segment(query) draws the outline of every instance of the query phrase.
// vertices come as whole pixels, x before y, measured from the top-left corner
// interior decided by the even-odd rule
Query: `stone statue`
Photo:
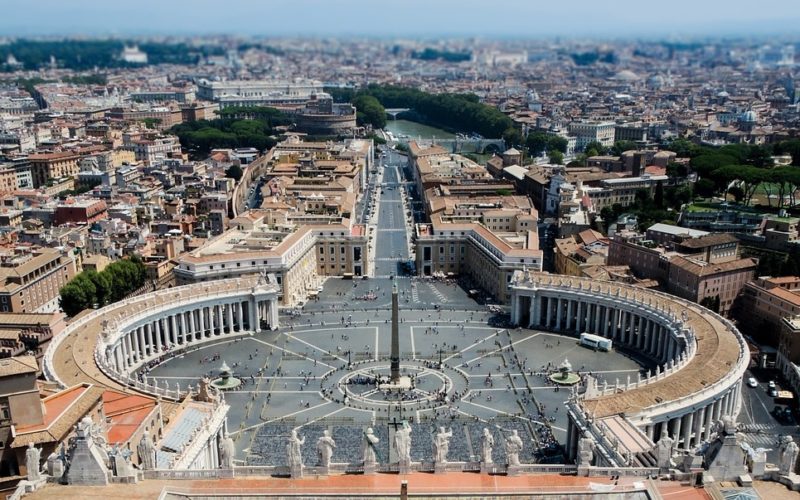
[[[366,428],[363,454],[364,466],[374,466],[377,462],[376,447],[380,439],[375,436],[372,428]]]
[[[131,451],[126,448],[122,448],[116,445],[110,454],[110,457],[114,472],[116,477],[130,477],[136,475],[130,463]]]
[[[287,457],[289,468],[297,468],[302,467],[301,447],[304,443],[305,439],[297,436],[297,430],[293,429],[286,448],[287,450]]]
[[[434,460],[438,463],[446,463],[449,450],[449,441],[452,436],[452,431],[446,431],[444,426],[439,428],[439,432],[435,434],[433,442],[434,454]]]
[[[792,436],[786,435],[781,437],[779,451],[779,473],[782,475],[788,475],[795,472],[795,464],[799,450],[798,445],[793,440]]]
[[[235,453],[234,444],[232,438],[225,432],[219,443],[219,456],[220,468],[227,469],[231,469],[234,467],[233,460]]]
[[[488,428],[484,428],[481,443],[481,462],[485,464],[493,464],[492,451],[494,444],[494,438],[491,432]]]
[[[394,443],[399,462],[404,463],[409,463],[411,460],[410,454],[411,444],[411,428],[407,421],[403,421],[402,428],[395,431],[394,439]]]
[[[316,447],[318,458],[318,466],[329,468],[331,458],[333,451],[336,447],[335,441],[333,439],[329,430],[324,430],[322,436],[317,440]]]
[[[48,475],[56,479],[60,479],[64,473],[64,464],[61,457],[54,452],[50,454],[47,460],[47,469]]]
[[[151,470],[156,468],[156,451],[152,440],[149,435],[148,431],[145,431],[137,446],[137,450],[139,458],[140,467],[144,470]]]
[[[522,440],[519,436],[517,430],[513,430],[510,436],[506,437],[505,444],[505,450],[507,458],[507,464],[513,466],[519,466],[520,464],[519,455],[523,448],[523,444]]]
[[[736,423],[734,419],[730,415],[726,415],[721,418],[722,426],[722,432],[726,435],[730,436],[735,434],[737,429]]]
[[[577,465],[580,467],[586,467],[591,466],[594,456],[595,443],[588,435],[584,433],[583,437],[580,438],[578,444],[578,461]]]
[[[25,462],[27,473],[27,479],[30,481],[36,481],[41,479],[40,468],[40,451],[32,442],[28,444],[26,452],[26,462]]]
[[[669,469],[672,465],[672,457],[674,446],[674,439],[670,438],[667,432],[666,423],[662,427],[662,432],[661,437],[656,446],[656,455],[658,467],[662,469]]]

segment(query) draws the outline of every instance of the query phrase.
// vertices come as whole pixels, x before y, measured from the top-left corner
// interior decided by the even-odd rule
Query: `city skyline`
[[[83,0],[67,3],[43,0],[35,11],[19,0],[3,1],[5,15],[0,20],[0,34],[7,36],[108,36],[203,35],[216,34],[277,37],[298,36],[440,37],[559,38],[643,38],[723,36],[727,37],[778,36],[791,34],[800,19],[800,11],[788,1],[768,0],[755,4],[743,1],[698,3],[680,0],[657,12],[641,8],[638,3],[628,0],[615,3],[613,10],[590,1],[578,1],[567,11],[561,5],[507,1],[490,5],[474,0],[459,2],[448,0],[433,3],[410,0],[397,7],[357,0],[328,3],[311,0],[299,0],[290,4],[254,4],[240,0],[228,1],[223,11],[212,1],[158,3],[150,0],[135,3],[105,4],[100,9],[95,1]],[[269,23],[274,18],[288,18],[298,12],[308,12],[302,27],[292,23]],[[250,19],[263,19],[253,24]]]

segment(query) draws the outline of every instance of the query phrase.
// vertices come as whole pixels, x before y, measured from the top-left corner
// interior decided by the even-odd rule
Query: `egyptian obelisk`
[[[391,370],[390,379],[392,383],[397,383],[400,379],[400,359],[399,336],[399,304],[397,283],[394,281],[392,288],[392,329],[390,363],[391,364],[390,369]]]

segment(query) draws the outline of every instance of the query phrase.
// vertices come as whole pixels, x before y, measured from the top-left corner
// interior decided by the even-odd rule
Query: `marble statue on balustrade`
[[[446,430],[445,427],[439,427],[438,431],[434,436],[433,442],[434,456],[434,462],[443,464],[447,462],[447,456],[449,452],[449,442],[452,437],[452,430]]]
[[[50,477],[60,480],[64,473],[64,465],[63,458],[54,452],[49,455],[47,459],[47,472]]]
[[[142,436],[137,446],[137,450],[139,457],[140,466],[142,470],[151,470],[156,468],[157,461],[156,460],[156,450],[152,439],[150,436],[148,431],[145,431]]]
[[[657,464],[660,469],[665,470],[669,469],[673,466],[672,457],[673,456],[675,440],[668,435],[666,423],[662,427],[662,434],[656,446],[656,454]]]
[[[40,464],[40,456],[41,450],[35,447],[32,442],[28,444],[25,455],[26,459],[25,463],[27,471],[27,479],[30,481],[36,481],[41,479]]]
[[[494,438],[491,432],[488,428],[484,428],[481,440],[481,462],[484,464],[492,464],[493,462],[492,454],[494,443]]]
[[[395,449],[398,457],[398,461],[402,464],[409,464],[411,461],[411,457],[410,453],[411,449],[411,428],[407,421],[403,421],[402,427],[395,431],[394,440]]]
[[[578,450],[577,465],[580,467],[587,467],[591,466],[594,459],[595,444],[593,439],[584,433],[583,437],[580,438],[578,442]]]
[[[364,435],[365,439],[364,438],[363,461],[365,467],[374,467],[377,463],[377,445],[379,442],[379,438],[375,436],[372,428],[367,428]]]
[[[290,468],[294,469],[297,468],[302,468],[302,462],[301,447],[305,442],[305,438],[301,437],[298,437],[297,430],[293,429],[286,447],[287,453],[287,462]]]
[[[512,466],[519,466],[520,462],[519,455],[522,451],[523,447],[523,442],[519,435],[517,430],[512,430],[511,435],[507,436],[505,442],[505,449],[507,461],[507,465]]]
[[[701,442],[696,447],[688,456],[701,457],[710,476],[719,481],[733,481],[749,471],[745,465],[747,461],[747,454],[740,444],[744,442],[742,434],[738,433],[735,420],[729,416],[725,416],[714,425],[714,435],[709,441]],[[692,466],[685,461],[684,468]]]
[[[318,461],[317,465],[322,467],[329,468],[333,451],[336,447],[336,443],[333,439],[329,430],[324,430],[322,436],[317,439],[316,448],[318,457]]]
[[[110,459],[114,476],[122,478],[136,477],[136,473],[133,468],[130,462],[130,457],[133,453],[126,447],[121,447],[116,444],[109,454]]]
[[[766,453],[772,449],[764,448],[753,448],[748,442],[741,442],[740,447],[744,450],[747,455],[747,460],[750,470],[751,476],[755,478],[762,477],[764,474],[766,469],[767,457]]]
[[[779,473],[782,475],[788,475],[795,472],[795,464],[800,450],[790,435],[781,436],[779,451]]]
[[[225,432],[219,443],[219,456],[220,468],[227,469],[232,469],[234,466],[233,460],[235,455],[235,449],[233,439]]]

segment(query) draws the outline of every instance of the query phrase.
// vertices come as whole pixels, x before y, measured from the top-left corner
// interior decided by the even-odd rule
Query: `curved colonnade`
[[[181,388],[160,387],[141,382],[132,373],[149,363],[207,342],[259,332],[264,328],[274,329],[278,327],[278,285],[263,282],[259,277],[253,276],[171,288],[124,300],[77,317],[48,346],[43,363],[45,376],[64,387],[87,381],[107,387],[118,388],[126,386],[145,393],[178,401],[183,395]]]
[[[696,304],[662,293],[623,284],[558,275],[518,272],[509,284],[512,291],[511,322],[519,326],[577,336],[585,332],[612,339],[615,348],[646,358],[654,367],[647,376],[600,388],[590,381],[585,393],[571,401],[571,415],[567,446],[568,455],[574,457],[577,441],[593,421],[616,416],[632,424],[649,443],[656,442],[664,431],[681,447],[688,449],[710,436],[715,422],[725,416],[735,417],[740,409],[742,379],[749,362],[749,350],[741,334],[728,320]]]

